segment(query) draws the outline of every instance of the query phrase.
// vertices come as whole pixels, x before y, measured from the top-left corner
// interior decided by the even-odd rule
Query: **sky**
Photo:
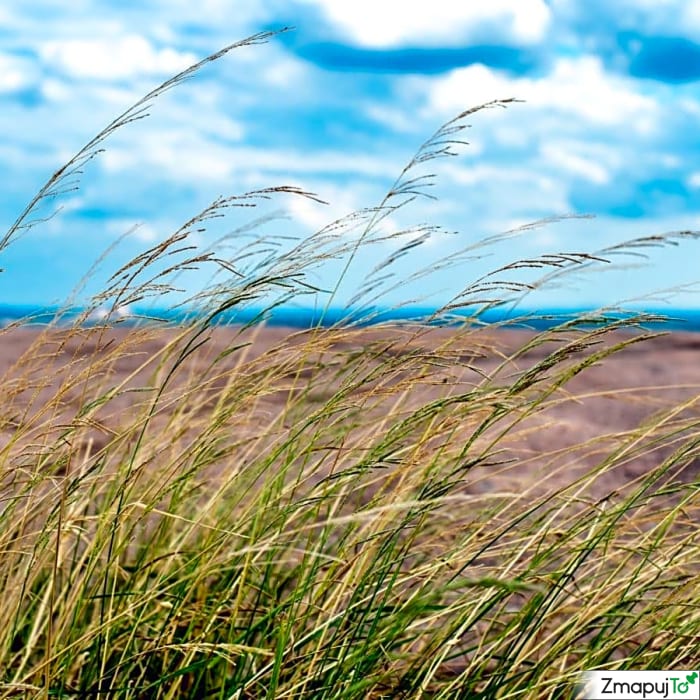
[[[431,305],[454,299],[476,281],[533,282],[538,275],[524,269],[482,277],[508,263],[558,253],[592,253],[608,260],[523,297],[519,303],[538,308],[636,304],[700,308],[700,241],[682,234],[665,246],[632,248],[649,258],[610,252],[611,247],[631,239],[700,228],[700,3],[689,0],[492,0],[488,3],[447,0],[401,4],[384,0],[252,0],[243,4],[224,0],[73,0],[3,0],[0,11],[0,238],[49,177],[116,117],[159,84],[215,51],[259,32],[292,27],[263,43],[238,47],[151,103],[148,116],[113,132],[60,195],[45,202],[30,217],[41,221],[12,235],[0,252],[0,304],[51,305],[97,293],[121,264],[168,237],[217,198],[283,185],[314,193],[325,204],[294,193],[278,193],[252,207],[233,207],[190,234],[189,242],[232,262],[239,280],[252,280],[270,248],[260,243],[248,258],[240,257],[256,236],[267,237],[280,252],[352,212],[379,206],[406,165],[437,129],[464,111],[494,100],[517,99],[506,106],[477,111],[465,120],[456,155],[420,163],[405,177],[436,176],[429,189],[375,224],[376,243],[360,249],[347,268],[343,257],[308,270],[304,282],[324,291],[302,302],[345,304],[367,283],[382,303]],[[207,266],[179,277],[180,295],[193,295],[216,278]],[[359,234],[341,226],[333,244],[340,246]]]

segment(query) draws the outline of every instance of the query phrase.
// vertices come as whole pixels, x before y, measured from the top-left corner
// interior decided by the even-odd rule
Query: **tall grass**
[[[381,222],[425,193],[424,163],[456,153],[470,109],[439,129],[423,146],[379,205],[353,214],[296,243],[268,236],[248,238],[226,259],[214,248],[197,248],[191,234],[231,208],[278,196],[316,196],[293,187],[280,187],[217,200],[182,228],[117,271],[86,312],[161,298],[190,267],[211,268],[211,284],[186,305],[199,312],[177,326],[154,321],[124,330],[110,322],[86,324],[86,317],[35,330],[3,329],[25,348],[0,385],[0,620],[0,697],[237,698],[568,698],[582,669],[689,667],[699,662],[697,482],[680,476],[700,453],[697,396],[658,411],[632,431],[526,459],[514,446],[527,431],[558,431],[551,409],[567,400],[564,389],[578,375],[654,335],[642,327],[650,316],[599,312],[570,318],[499,352],[499,334],[477,322],[484,311],[514,300],[562,274],[604,264],[615,254],[695,236],[691,232],[641,239],[603,251],[561,253],[512,263],[470,283],[430,317],[363,328],[381,296],[406,281],[393,274],[395,262],[441,232],[430,225],[389,233]],[[257,324],[219,328],[223,315],[244,308],[262,308],[261,319],[275,306],[311,293],[329,307],[361,251],[373,246],[387,255],[359,286],[345,323],[284,334]],[[52,177],[5,236],[2,247],[30,227],[36,205],[67,187],[113,131],[144,115],[149,102],[231,46],[162,85],[110,125]],[[600,484],[646,454],[654,464],[643,477],[601,495]],[[520,232],[512,231],[461,251],[442,262],[456,266]],[[341,262],[337,289],[319,290],[310,280],[328,261]],[[575,459],[587,464],[554,487],[526,480],[527,468],[561,477]],[[459,310],[471,310],[470,323],[440,329]],[[269,37],[260,34],[240,44],[258,43]]]

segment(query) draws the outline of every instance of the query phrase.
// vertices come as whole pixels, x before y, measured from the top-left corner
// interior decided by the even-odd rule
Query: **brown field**
[[[534,335],[524,330],[482,330],[464,335],[448,329],[365,329],[324,335],[322,341],[313,341],[312,334],[279,327],[263,327],[252,330],[218,328],[208,334],[208,341],[181,364],[168,401],[160,402],[154,425],[169,425],[168,407],[174,413],[184,404],[204,420],[212,401],[221,400],[222,389],[248,375],[261,377],[253,402],[239,405],[233,422],[241,445],[263,433],[268,440],[285,429],[283,424],[275,426],[298,396],[309,410],[331,398],[342,381],[333,374],[353,352],[375,348],[363,361],[364,381],[358,377],[347,399],[380,417],[388,410],[408,413],[425,404],[468,392],[486,382],[505,385],[558,347],[552,343],[537,346],[516,359],[508,359]],[[669,424],[691,426],[700,419],[700,335],[677,332],[639,342],[585,369],[542,402],[535,415],[520,416],[504,442],[503,464],[473,468],[463,486],[469,493],[482,494],[497,489],[520,493],[557,489],[581,476],[613,449],[613,442],[671,407],[681,407],[668,420]],[[155,386],[171,360],[163,356],[163,348],[176,337],[177,331],[136,331],[123,328],[41,333],[29,327],[3,331],[1,336],[0,370],[5,398],[0,415],[0,449],[25,442],[31,448],[33,424],[42,435],[41,449],[46,449],[46,426],[52,424],[57,437],[62,427],[74,422],[81,406],[102,388],[118,387],[120,391],[83,423],[79,436],[89,454],[96,454],[144,407],[147,386]],[[660,449],[629,450],[629,457],[585,487],[590,496],[601,499],[649,471],[672,452],[674,441],[666,439]],[[694,457],[677,476],[684,481],[696,479],[700,473],[700,458]],[[397,367],[373,380],[369,371],[389,358],[397,358]],[[449,437],[454,444],[469,431],[477,411]],[[180,435],[170,435],[169,445],[188,438],[180,420]],[[221,353],[241,344],[239,349],[211,364]],[[619,332],[602,341],[607,344],[625,337]],[[19,441],[12,428],[21,422],[24,427]]]

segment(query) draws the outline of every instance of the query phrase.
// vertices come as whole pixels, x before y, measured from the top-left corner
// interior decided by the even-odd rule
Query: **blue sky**
[[[376,206],[416,150],[440,125],[465,109],[496,99],[516,98],[524,102],[473,114],[460,157],[431,162],[417,173],[436,173],[435,200],[419,199],[382,223],[387,235],[429,222],[445,229],[395,263],[399,278],[436,262],[434,273],[387,293],[386,302],[446,300],[487,271],[513,260],[550,253],[598,251],[629,238],[700,227],[700,3],[680,0],[493,0],[489,3],[442,1],[398,4],[387,0],[260,0],[237,4],[227,0],[73,0],[5,0],[0,9],[0,236],[49,176],[115,117],[159,83],[212,52],[258,31],[294,26],[265,44],[237,49],[155,102],[149,117],[115,133],[81,177],[80,189],[57,199],[57,216],[26,231],[0,252],[0,303],[54,304],[65,300],[91,265],[122,233],[132,230],[91,279],[85,293],[98,291],[104,277],[132,256],[169,235],[219,195],[232,195],[275,185],[297,186],[318,194],[328,205],[289,195],[276,197],[255,212],[237,208],[192,239],[202,247],[259,215],[283,215],[260,229],[270,235],[306,235],[359,208]],[[646,266],[578,275],[528,300],[530,306],[576,306],[642,299],[643,306],[656,307],[667,297],[652,292],[700,281],[700,241],[684,240],[677,246],[651,250]],[[593,214],[594,220],[571,220],[523,231],[485,250],[486,257],[437,270],[437,261],[480,240],[539,219],[571,214]],[[391,241],[375,245],[358,258],[337,301],[346,300],[376,263],[391,253]],[[671,306],[700,307],[696,289],[687,289],[670,299]],[[330,286],[343,263],[335,263],[311,276],[320,286]],[[203,271],[182,279],[187,293],[193,293],[210,278]],[[397,246],[413,240],[408,234],[393,240]]]

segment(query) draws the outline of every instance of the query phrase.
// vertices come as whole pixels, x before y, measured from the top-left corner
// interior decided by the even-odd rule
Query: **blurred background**
[[[252,0],[241,4],[225,0],[74,0],[3,0],[0,13],[0,236],[6,231],[47,178],[106,125],[163,80],[221,48],[258,31],[294,27],[263,45],[236,49],[154,103],[149,117],[114,133],[80,177],[80,187],[43,206],[38,214],[51,218],[25,231],[0,252],[0,305],[59,305],[106,248],[128,230],[109,264],[87,284],[84,294],[95,292],[115,266],[172,233],[217,197],[277,185],[294,185],[316,193],[327,205],[289,195],[277,197],[263,209],[280,217],[266,225],[272,234],[307,235],[355,209],[377,205],[411,157],[439,126],[463,110],[493,99],[516,98],[524,102],[475,113],[459,157],[426,163],[420,173],[436,172],[435,200],[419,199],[385,224],[398,229],[428,222],[446,230],[423,245],[424,251],[400,260],[396,270],[407,276],[418,263],[438,259],[488,236],[541,219],[573,214],[595,215],[533,228],[457,268],[443,270],[387,295],[387,304],[418,296],[425,305],[446,299],[484,271],[514,259],[564,251],[597,251],[629,238],[700,227],[700,3],[689,0],[496,0],[486,3],[433,0],[428,3],[398,3],[385,0]],[[651,256],[642,268],[580,276],[532,300],[538,308],[584,307],[634,300],[648,308],[698,309],[697,287],[685,286],[700,280],[700,241],[645,251]],[[201,235],[204,241],[246,224],[255,215],[240,209]],[[369,251],[354,275],[376,262]],[[673,296],[653,291],[682,286]]]

